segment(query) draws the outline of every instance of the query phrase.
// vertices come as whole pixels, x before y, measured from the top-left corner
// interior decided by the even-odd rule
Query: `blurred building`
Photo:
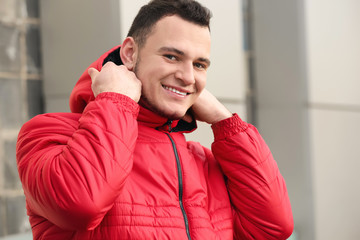
[[[356,0],[328,1],[324,0],[265,1],[256,0],[200,0],[213,11],[212,28],[212,63],[208,77],[208,88],[231,110],[238,113],[244,119],[256,125],[270,147],[282,173],[286,180],[293,209],[296,235],[292,238],[304,240],[319,240],[360,239],[359,217],[360,213],[360,182],[357,178],[357,172],[360,167],[360,150],[358,142],[360,114],[360,69],[357,65],[360,61],[360,29],[357,25],[360,20],[360,2]],[[89,64],[104,52],[122,42],[137,11],[148,0],[115,0],[107,1],[85,0],[0,0],[0,237],[30,231],[25,208],[25,201],[16,170],[15,148],[17,133],[24,122],[39,113],[69,111],[68,102],[69,95],[76,81]],[[188,139],[199,141],[210,148],[212,139],[210,127],[200,123],[198,133],[189,135]]]
[[[40,25],[39,14],[39,6],[37,0],[0,0],[0,236],[29,231],[30,227],[26,213],[25,206],[25,200],[17,172],[15,156],[15,149],[17,134],[22,124],[31,117],[35,115],[43,112],[43,103],[41,65]]]

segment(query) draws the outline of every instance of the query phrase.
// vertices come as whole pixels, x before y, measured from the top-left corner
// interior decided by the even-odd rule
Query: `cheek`
[[[197,91],[201,91],[205,88],[206,84],[206,74],[202,74],[197,77],[196,85]]]
[[[153,84],[154,74],[151,69],[147,68],[138,68],[136,74],[137,77],[140,81],[142,85],[142,89],[146,91],[148,91],[148,89],[150,89]]]
[[[144,68],[139,69],[138,76],[140,80],[146,84],[146,82],[151,82],[149,83],[153,84],[156,82],[160,82],[160,80],[166,76],[169,71],[168,70],[166,67],[162,66],[164,64],[149,64],[143,67]]]

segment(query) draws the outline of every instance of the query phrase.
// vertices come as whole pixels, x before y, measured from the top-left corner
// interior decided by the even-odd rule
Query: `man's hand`
[[[202,121],[207,123],[209,124],[213,124],[220,121],[230,117],[232,116],[232,113],[221,103],[208,91],[205,88],[191,108],[192,113],[196,120]],[[185,116],[183,120],[187,121],[189,116]]]
[[[93,68],[89,68],[88,72],[92,80],[92,90],[95,97],[99,94],[103,92],[114,92],[122,94],[127,96],[137,102],[139,101],[141,94],[141,84],[140,80],[136,77],[135,73],[127,69],[124,65],[118,66],[111,62],[107,62],[102,68],[100,72]]]

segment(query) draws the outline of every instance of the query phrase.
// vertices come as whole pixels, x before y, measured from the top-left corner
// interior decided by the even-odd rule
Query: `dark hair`
[[[212,16],[210,10],[203,6],[195,0],[151,0],[148,4],[143,6],[139,11],[133,22],[131,27],[127,35],[133,38],[140,48],[144,45],[148,36],[157,22],[164,17],[168,16],[177,15],[183,19],[201,26],[210,28],[210,19]]]

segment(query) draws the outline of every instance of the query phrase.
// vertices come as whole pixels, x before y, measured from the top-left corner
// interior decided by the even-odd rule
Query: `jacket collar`
[[[152,128],[162,131],[171,132],[179,132],[188,133],[193,131],[197,128],[196,121],[194,120],[190,123],[183,120],[170,120],[157,114],[156,113],[141,106],[140,105],[140,110],[137,119],[139,123],[139,125],[143,125]]]

